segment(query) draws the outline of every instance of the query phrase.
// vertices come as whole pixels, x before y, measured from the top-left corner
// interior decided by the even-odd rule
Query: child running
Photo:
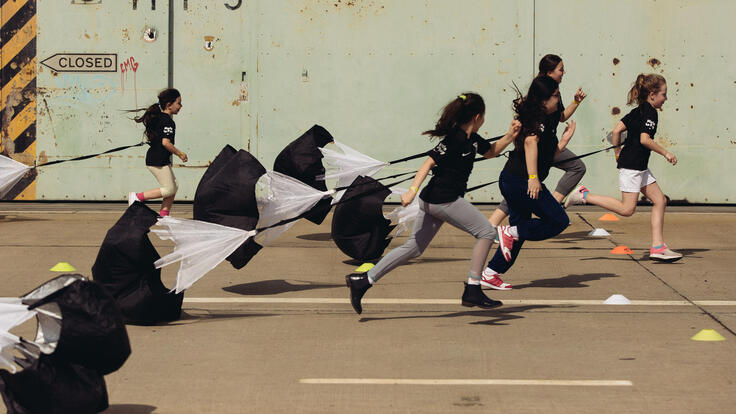
[[[558,182],[555,191],[551,194],[560,204],[566,196],[578,185],[587,170],[581,159],[571,159],[577,157],[571,150],[564,148],[554,157],[553,166],[565,172]],[[556,111],[546,117],[544,124],[546,128],[556,135],[558,123],[567,121],[575,112],[586,96],[582,89],[578,88],[573,97],[573,102],[565,108],[560,97]],[[537,76],[547,75],[560,84],[566,72],[562,58],[553,54],[547,54],[538,63],[539,72]],[[504,282],[486,269],[483,274],[481,281],[481,287],[501,290],[512,290],[512,285]],[[488,220],[496,227],[509,215],[508,202],[504,199]]]
[[[482,213],[463,197],[466,191],[468,178],[472,170],[476,154],[481,154],[486,158],[496,157],[513,141],[521,128],[521,122],[514,120],[503,138],[491,145],[476,133],[484,123],[485,105],[481,95],[468,92],[460,95],[445,106],[435,128],[422,134],[442,138],[441,142],[428,152],[428,157],[416,173],[409,191],[401,195],[402,206],[410,205],[430,170],[434,173],[428,184],[419,195],[419,211],[414,225],[413,232],[405,244],[391,251],[366,273],[347,275],[346,279],[352,306],[358,314],[362,313],[361,299],[369,288],[388,272],[411,259],[421,255],[445,221],[472,235],[477,239],[472,254],[468,281],[462,296],[462,306],[489,308],[501,306],[501,302],[490,299],[482,291],[480,285],[481,272],[495,236],[495,230]],[[508,236],[502,237],[501,245],[511,248],[514,240]]]
[[[575,121],[570,122],[559,141],[554,131],[546,126],[545,122],[558,108],[559,96],[558,83],[551,77],[545,75],[534,78],[525,97],[519,96],[514,102],[514,109],[523,128],[515,141],[515,146],[499,178],[499,186],[502,194],[508,204],[510,226],[500,226],[497,229],[500,241],[509,236],[516,240],[510,250],[501,242],[485,273],[491,278],[500,279],[500,275],[508,271],[514,263],[525,240],[541,241],[556,236],[568,226],[569,220],[563,208],[542,183],[547,176],[556,155],[563,151],[575,132]],[[538,217],[532,219],[532,213]]]
[[[628,93],[628,106],[637,103],[637,107],[630,111],[614,128],[612,136],[613,145],[620,145],[622,132],[627,131],[627,138],[622,147],[617,147],[614,152],[619,172],[619,184],[622,195],[621,201],[614,198],[590,193],[586,187],[581,185],[568,198],[566,205],[575,204],[593,204],[628,218],[635,213],[639,191],[653,203],[651,218],[652,241],[649,257],[652,260],[671,262],[681,259],[683,255],[671,250],[664,241],[663,232],[664,215],[666,204],[666,198],[648,166],[651,150],[661,155],[674,166],[677,162],[676,156],[663,148],[653,140],[658,126],[658,113],[667,98],[667,87],[665,78],[657,74],[639,74],[634,85]]]
[[[133,119],[138,123],[143,123],[145,127],[145,134],[149,141],[150,145],[146,155],[146,165],[159,183],[161,187],[137,193],[133,192],[129,193],[128,198],[129,205],[137,201],[143,201],[151,199],[163,198],[159,216],[164,217],[169,215],[178,187],[172,168],[171,154],[175,154],[184,162],[188,161],[187,155],[174,146],[176,126],[171,116],[178,114],[182,106],[180,94],[178,90],[172,88],[161,91],[158,96],[158,102],[147,108],[142,116]]]

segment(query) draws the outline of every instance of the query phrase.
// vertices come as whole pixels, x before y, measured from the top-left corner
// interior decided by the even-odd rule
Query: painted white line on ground
[[[633,386],[633,382],[626,380],[543,380],[521,379],[380,379],[358,378],[306,378],[298,381],[303,384],[356,385],[508,385],[517,386],[521,385],[526,386]]]
[[[349,304],[349,300],[345,298],[290,298],[268,297],[224,297],[220,298],[196,297],[184,297],[184,303],[255,303],[278,304]],[[597,300],[554,300],[532,299],[523,300],[517,299],[502,299],[504,305],[573,305],[586,306],[593,305],[616,306],[690,306],[691,302],[683,301],[639,300],[631,300],[631,305],[607,305],[603,303],[605,299]],[[460,305],[460,300],[454,299],[404,299],[400,298],[390,299],[369,299],[363,299],[363,304],[436,305]],[[736,301],[714,300],[694,301],[695,304],[702,306],[736,306]]]

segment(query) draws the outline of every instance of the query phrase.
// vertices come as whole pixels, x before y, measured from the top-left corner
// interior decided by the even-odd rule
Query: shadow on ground
[[[618,277],[618,275],[610,273],[591,273],[589,274],[573,274],[558,278],[553,278],[533,280],[529,283],[517,285],[513,285],[513,289],[536,288],[577,288],[588,287],[589,285],[584,283],[599,280],[605,278]]]
[[[346,284],[325,284],[306,281],[294,281],[298,283],[292,283],[285,280],[266,280],[262,281],[239,284],[221,288],[225,291],[242,295],[271,295],[289,292],[294,292],[342,287]]]
[[[314,241],[328,241],[332,240],[331,233],[312,233],[314,234],[310,234],[298,235],[296,236],[298,239]]]
[[[114,404],[110,405],[108,409],[102,412],[104,414],[150,414],[154,412],[157,407],[148,405],[134,404]]]
[[[504,307],[500,307],[496,309],[486,310],[473,310],[444,314],[400,316],[390,317],[364,317],[359,320],[360,323],[388,320],[419,319],[431,319],[444,318],[468,317],[492,318],[487,320],[482,320],[470,322],[471,325],[507,325],[507,321],[524,318],[519,314],[530,310],[548,308],[554,307],[549,305],[526,305],[528,306]]]

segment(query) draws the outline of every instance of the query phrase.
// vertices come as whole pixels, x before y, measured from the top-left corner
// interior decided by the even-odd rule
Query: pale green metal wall
[[[252,151],[268,169],[280,150],[314,123],[324,125],[339,140],[378,159],[389,160],[426,150],[434,144],[419,133],[433,125],[443,104],[463,90],[481,92],[487,103],[486,124],[481,131],[486,137],[503,133],[511,119],[512,81],[525,89],[535,72],[537,59],[549,52],[563,56],[567,72],[560,91],[568,104],[576,87],[582,86],[589,96],[575,116],[579,129],[569,147],[578,154],[605,147],[604,135],[628,109],[625,104],[626,93],[638,72],[658,72],[668,78],[669,100],[660,116],[658,141],[676,154],[681,162],[673,168],[657,155],[650,164],[668,196],[693,202],[734,203],[736,184],[728,178],[736,147],[732,106],[736,101],[736,53],[729,22],[736,14],[736,3],[729,1],[698,1],[464,0],[459,2],[436,0],[259,0],[231,1],[178,0],[173,2],[173,85],[183,93],[183,108],[177,117],[177,145],[189,154],[189,164],[175,169],[181,187],[177,199],[191,199],[205,167],[226,143]],[[159,0],[151,11],[151,0],[125,1],[101,0],[100,4],[73,4],[51,0],[38,0],[38,61],[57,53],[118,53],[118,64],[131,57],[139,64],[136,71],[91,74],[57,73],[39,65],[38,77],[37,152],[49,160],[95,152],[141,141],[142,129],[119,110],[149,105],[169,80],[169,3]],[[37,199],[121,200],[128,191],[155,187],[155,181],[144,166],[144,149],[137,148],[108,157],[40,169],[37,185]],[[618,195],[617,174],[611,153],[585,159],[588,169],[584,182],[596,191]],[[495,181],[504,163],[502,158],[477,164],[470,184]],[[496,186],[468,195],[475,201],[500,201]],[[159,39],[148,44],[141,36],[146,26],[156,27]],[[205,35],[214,37],[212,51],[205,50]],[[241,98],[241,83],[248,86],[248,101]],[[393,170],[416,168],[420,161]],[[553,188],[558,173],[546,180]]]

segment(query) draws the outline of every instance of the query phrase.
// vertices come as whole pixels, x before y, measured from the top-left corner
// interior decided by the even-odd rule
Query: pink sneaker
[[[564,207],[566,208],[571,205],[586,204],[585,197],[585,193],[588,193],[589,191],[584,185],[580,185],[570,194],[565,202]]]
[[[508,230],[510,226],[498,226],[497,231],[499,239],[499,247],[506,261],[510,262],[512,258],[511,251],[515,239],[509,232]]]
[[[683,255],[674,251],[670,250],[666,244],[663,244],[662,247],[658,248],[651,247],[649,256],[650,260],[653,260],[665,262],[673,262],[682,259]]]
[[[482,277],[480,283],[482,287],[498,290],[512,290],[512,284],[504,283],[499,274],[490,272],[490,269],[486,268],[482,273]]]

